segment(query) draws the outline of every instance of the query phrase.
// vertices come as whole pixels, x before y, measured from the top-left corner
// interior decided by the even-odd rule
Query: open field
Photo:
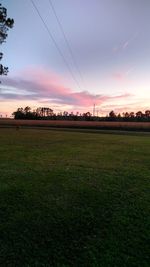
[[[122,122],[94,121],[71,121],[63,120],[65,121],[59,120],[24,120],[4,119],[0,119],[0,127],[7,126],[21,126],[36,127],[34,126],[43,127],[57,127],[66,128],[64,127],[71,128],[79,128],[98,129],[104,129],[119,130],[123,130],[142,131],[149,131],[150,133],[150,122]]]
[[[89,267],[150,267],[148,248],[149,230],[149,190],[150,168],[150,134],[138,135],[101,134],[48,130],[28,129],[0,128],[0,266],[27,267],[78,267],[82,266]]]

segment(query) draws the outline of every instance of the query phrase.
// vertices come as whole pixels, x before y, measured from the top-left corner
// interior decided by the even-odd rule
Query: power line
[[[56,40],[55,39],[49,29],[45,21],[41,15],[38,8],[37,7],[34,1],[32,0],[30,0],[37,13],[41,20],[49,36],[56,48],[58,52],[62,58],[64,62],[72,77],[75,83],[76,83],[80,90],[81,90],[81,88],[76,78],[73,73],[73,72],[70,67],[70,66],[66,60],[66,59],[62,52],[57,44]]]
[[[74,54],[72,50],[71,46],[68,40],[63,27],[61,22],[58,16],[55,8],[52,2],[52,0],[49,0],[49,3],[56,19],[59,26],[61,32],[64,38],[65,42],[70,54],[75,67],[79,74],[81,80],[83,81],[83,76],[82,78],[81,72],[77,63],[75,59]]]

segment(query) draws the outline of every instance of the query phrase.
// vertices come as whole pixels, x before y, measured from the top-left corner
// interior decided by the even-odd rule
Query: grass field
[[[78,267],[82,266],[89,267],[150,267],[148,248],[149,230],[149,190],[150,168],[150,134],[126,134],[122,135],[116,134],[106,134],[43,130],[27,129],[17,129],[0,129],[0,266],[21,267]]]

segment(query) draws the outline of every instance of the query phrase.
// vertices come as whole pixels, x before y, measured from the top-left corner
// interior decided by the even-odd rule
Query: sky
[[[0,93],[0,115],[9,116],[19,107],[24,107],[28,105],[34,109],[41,106],[52,108],[55,112],[66,111],[83,112],[88,111],[92,112],[95,103],[97,114],[102,115],[108,114],[112,109],[117,113],[125,111],[134,111],[150,109],[150,33],[149,29],[150,21],[150,0],[57,0],[2,0],[2,5],[6,7],[8,16],[15,20],[14,28],[9,30],[7,41],[1,45],[1,50],[4,54],[2,64],[9,67],[9,76],[1,78]],[[53,7],[49,4],[52,3]]]

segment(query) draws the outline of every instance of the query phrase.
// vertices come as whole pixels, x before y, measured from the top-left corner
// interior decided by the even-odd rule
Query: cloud
[[[126,49],[127,48],[129,44],[129,40],[127,41],[122,45],[122,49]]]
[[[130,44],[131,43],[136,39],[139,33],[137,32],[133,34],[133,36],[119,45],[114,47],[113,50],[114,53],[116,53],[127,49]]]
[[[131,77],[129,77],[131,73],[135,70],[135,67],[129,67],[128,69],[124,70],[123,70],[120,72],[114,72],[112,75],[114,80],[117,80],[115,81],[126,83],[129,79]]]
[[[120,73],[113,73],[113,78],[117,81],[123,81],[124,79],[124,75]]]
[[[90,107],[94,104],[99,105],[109,100],[124,98],[132,96],[128,94],[118,95],[117,96],[101,95],[99,94],[95,95],[87,91],[75,92],[69,87],[63,85],[62,79],[55,74],[52,74],[51,72],[40,69],[33,69],[23,72],[19,76],[15,77],[7,77],[3,78],[2,85],[0,91],[0,101],[11,100],[27,100],[44,101],[48,103],[67,105],[79,107]]]

